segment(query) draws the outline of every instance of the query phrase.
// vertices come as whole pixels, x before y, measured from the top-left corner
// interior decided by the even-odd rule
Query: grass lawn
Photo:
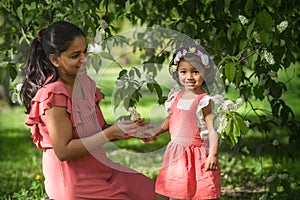
[[[222,199],[300,199],[300,167],[299,144],[289,144],[287,135],[285,131],[278,128],[270,134],[263,134],[256,131],[249,131],[248,135],[243,137],[238,145],[232,149],[225,144],[221,144],[219,157],[222,170]],[[0,110],[0,175],[1,179],[0,184],[0,199],[23,199],[17,197],[24,193],[23,197],[32,194],[36,194],[38,189],[37,183],[40,184],[43,180],[41,168],[41,159],[42,153],[32,142],[29,129],[24,124],[26,117],[23,112],[23,108],[18,107],[14,107]],[[105,146],[109,157],[115,161],[131,167],[145,174],[155,180],[161,162],[164,148],[169,139],[168,134],[164,134],[159,137],[158,142],[153,142],[149,144],[145,144],[141,141],[136,139],[116,142]],[[113,83],[117,76],[117,72],[115,68],[107,68],[101,72],[99,85],[102,91],[105,95],[105,99],[101,103],[102,110],[108,122],[111,123],[120,115],[119,111],[115,111],[111,105],[111,96]],[[166,115],[163,106],[156,106],[154,95],[144,92],[145,98],[137,107],[138,111],[145,117],[147,122],[160,122]],[[299,95],[292,92],[283,96],[290,106],[295,107],[296,115],[300,116],[300,111],[298,106],[296,107]],[[167,88],[174,83],[166,81],[165,77],[167,73],[163,72],[159,74],[158,82],[166,86],[164,92],[167,96]],[[292,82],[291,85],[296,92],[299,87],[299,80]],[[282,79],[286,80],[285,74],[282,72]],[[274,145],[274,140],[278,140],[278,145]],[[256,100],[257,105],[261,104],[266,105]],[[95,77],[100,74],[94,74]]]

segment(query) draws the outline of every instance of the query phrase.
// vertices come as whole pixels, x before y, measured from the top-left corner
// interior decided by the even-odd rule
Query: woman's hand
[[[135,134],[136,134],[137,130],[138,130],[139,126],[138,124],[130,120],[126,120],[118,122],[117,123],[111,126],[103,131],[105,135],[110,141],[119,140],[125,140],[133,137],[131,136]]]

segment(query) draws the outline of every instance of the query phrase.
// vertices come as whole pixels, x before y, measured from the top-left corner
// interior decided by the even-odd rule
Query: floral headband
[[[207,55],[201,51],[196,49],[195,47],[191,47],[188,49],[183,49],[180,51],[178,51],[174,59],[173,60],[173,64],[177,65],[182,58],[183,57],[188,53],[192,53],[200,57],[203,65],[206,67],[204,68],[208,68],[210,67],[209,63],[209,59],[208,55]]]

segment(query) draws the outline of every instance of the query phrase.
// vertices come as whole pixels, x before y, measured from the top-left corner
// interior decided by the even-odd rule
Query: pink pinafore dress
[[[105,121],[98,105],[102,98],[101,94],[92,80],[87,75],[80,75],[77,79],[77,89],[83,90],[83,98],[77,98],[75,93],[72,94],[60,80],[47,84],[40,89],[32,101],[32,108],[26,123],[31,129],[33,141],[41,149],[43,149],[43,171],[45,179],[45,188],[49,198],[57,200],[85,200],[90,199],[101,200],[153,200],[155,195],[154,188],[154,181],[143,175],[131,169],[113,162],[107,158],[104,149],[100,147],[96,150],[80,157],[65,161],[60,161],[57,157],[54,151],[49,134],[45,117],[45,111],[53,106],[58,106],[65,107],[67,111],[70,115],[70,119],[73,125],[73,138],[85,137],[99,132]]]
[[[200,137],[200,132],[197,121],[196,113],[198,104],[203,96],[208,95],[205,93],[198,95],[193,102],[189,110],[184,110],[177,108],[178,101],[185,91],[180,91],[176,97],[170,111],[169,128],[171,139],[166,149],[162,166],[157,178],[156,185],[156,192],[169,197],[179,199],[190,199],[194,200],[218,198],[220,197],[221,188],[220,173],[220,167],[215,171],[205,171],[205,162],[208,155],[208,149],[209,147],[208,140],[202,140]]]

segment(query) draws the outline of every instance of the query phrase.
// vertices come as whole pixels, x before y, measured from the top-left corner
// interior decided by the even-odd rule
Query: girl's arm
[[[218,164],[218,157],[217,159],[219,144],[219,136],[217,132],[215,130],[213,126],[213,122],[212,107],[213,105],[211,99],[206,107],[202,108],[202,110],[206,124],[207,128],[209,132],[208,137],[209,135],[209,153],[206,164],[206,170],[215,170]]]
[[[159,125],[151,124],[147,124],[141,127],[137,134],[137,137],[141,138],[145,143],[149,143],[150,141],[158,139],[156,137],[161,134],[169,130],[169,117],[168,117]]]
[[[53,107],[45,112],[47,126],[51,141],[55,152],[58,158],[63,161],[82,156],[88,153],[89,150],[95,149],[112,140],[126,139],[127,135],[123,132],[132,133],[136,132],[137,126],[136,124],[130,121],[126,121],[121,123],[117,125],[107,126],[105,130],[88,137],[77,139],[73,139],[72,125],[69,114],[65,107]]]

